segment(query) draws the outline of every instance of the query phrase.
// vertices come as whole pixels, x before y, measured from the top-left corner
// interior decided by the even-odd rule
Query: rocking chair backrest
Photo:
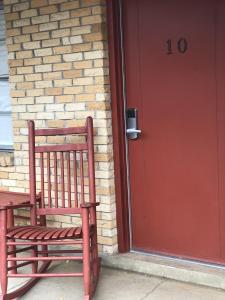
[[[31,218],[34,226],[37,220],[36,216],[58,214],[64,214],[81,213],[80,203],[84,205],[85,201],[91,202],[95,202],[94,156],[93,135],[93,120],[88,116],[85,127],[80,127],[53,129],[39,129],[35,130],[35,126],[33,121],[28,121],[29,135],[29,163],[30,185],[31,202],[35,204],[31,212]],[[53,145],[46,142],[52,136],[61,136],[63,143]],[[68,142],[68,139],[75,139],[74,135],[86,137],[85,141],[74,143]],[[41,191],[41,208],[37,207],[36,202],[36,194]],[[39,136],[43,138],[46,144],[36,145]]]

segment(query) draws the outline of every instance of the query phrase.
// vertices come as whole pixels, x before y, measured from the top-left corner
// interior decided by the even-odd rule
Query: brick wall
[[[28,175],[27,119],[36,119],[36,127],[57,127],[83,125],[87,115],[93,116],[96,130],[95,147],[97,200],[101,202],[98,213],[100,251],[111,253],[117,251],[117,234],[116,227],[113,161],[109,79],[106,26],[105,22],[106,17],[105,0],[96,0],[4,0],[4,8],[7,31],[7,42],[9,54],[9,59],[14,135],[14,166],[0,167],[0,188],[21,192],[29,190]],[[52,220],[52,224],[59,223],[66,226],[76,220],[71,217],[67,216]]]

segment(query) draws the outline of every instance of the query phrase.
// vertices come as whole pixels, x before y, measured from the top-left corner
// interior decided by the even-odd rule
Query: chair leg
[[[7,228],[10,228],[14,226],[14,216],[13,211],[12,209],[8,209],[7,212]],[[9,251],[11,252],[15,252],[16,248],[15,246],[9,246]],[[11,266],[9,267],[16,267],[16,261],[11,261],[9,265]],[[11,274],[15,274],[17,273],[17,269],[16,268],[10,271]],[[16,257],[16,254],[12,254],[8,257]],[[10,240],[10,241],[14,242],[15,240],[14,239]]]
[[[38,267],[38,262],[36,261],[35,260],[32,264],[32,273],[37,273]],[[37,246],[34,246],[32,250],[31,249],[32,257],[37,257]]]
[[[0,275],[1,293],[2,293],[0,297],[1,300],[5,300],[6,299],[7,291],[7,286],[8,282],[7,277],[7,250],[6,239],[7,223],[6,212],[5,210],[0,212]]]
[[[91,285],[90,266],[90,231],[89,226],[88,213],[89,213],[87,209],[85,209],[84,208],[82,217],[83,225],[83,266],[84,286],[84,300],[88,300],[91,299]]]

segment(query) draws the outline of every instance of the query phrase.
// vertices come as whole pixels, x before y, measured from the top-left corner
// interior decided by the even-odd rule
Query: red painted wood
[[[112,123],[114,147],[113,146],[114,158],[115,184],[117,221],[118,237],[119,252],[126,252],[130,250],[129,227],[129,214],[127,180],[126,150],[125,152],[126,145],[124,137],[125,136],[124,115],[123,88],[122,60],[121,51],[121,39],[120,16],[120,0],[106,0],[107,8],[107,17],[108,33],[109,55],[110,78],[112,114]]]
[[[36,153],[47,152],[52,152],[69,151],[78,151],[87,150],[87,144],[85,143],[83,144],[69,144],[63,145],[45,146],[39,146],[35,147],[35,151]]]
[[[99,271],[99,263],[97,245],[97,230],[96,213],[95,209],[98,204],[95,200],[94,173],[93,120],[88,116],[85,127],[57,130],[35,130],[34,121],[28,121],[29,135],[29,162],[30,194],[28,198],[21,194],[17,194],[13,195],[8,193],[4,195],[0,193],[3,199],[0,203],[0,225],[1,229],[0,236],[1,243],[0,248],[0,266],[1,270],[0,279],[4,300],[21,296],[31,287],[32,287],[39,277],[75,277],[82,276],[84,281],[84,290],[85,298],[92,298],[98,279]],[[60,260],[83,260],[84,273],[58,274],[42,274],[48,265],[44,263],[44,267],[39,267],[38,261],[57,261]],[[85,134],[87,143],[83,144],[68,144],[45,146],[39,146],[35,144],[35,134],[44,136],[56,134],[65,135],[73,133],[81,134]],[[60,228],[47,228],[45,216],[54,214],[78,214],[82,220],[82,227]],[[7,210],[22,207],[29,207],[31,208],[31,225],[27,226],[18,226],[12,227],[13,214],[9,213],[10,228],[7,228]],[[55,251],[48,251],[48,246],[53,245],[76,245],[81,247],[80,253],[84,252],[83,256],[67,256],[57,257],[52,255]],[[7,277],[31,277],[33,279],[13,293],[7,293]],[[13,270],[31,263],[32,274],[9,274],[8,271]],[[17,246],[25,246],[18,252],[24,252],[28,247],[31,251],[31,257],[16,257],[15,254],[18,253]],[[78,192],[81,199],[80,203],[76,200],[72,208],[71,187],[75,183],[74,193],[76,193],[75,199],[78,199]],[[84,187],[90,189],[90,202],[86,203],[84,197]],[[36,173],[39,175],[41,194],[37,197]],[[83,154],[88,165],[89,173],[84,175],[83,158]],[[56,254],[65,253],[72,253],[71,250],[60,251]],[[73,155],[76,151],[79,151],[80,157]],[[73,162],[73,159],[79,159],[79,163]],[[77,168],[72,173],[71,166]],[[77,189],[77,181],[80,186],[79,192]],[[7,261],[12,266],[7,267]],[[79,165],[80,172],[76,172]],[[38,222],[43,226],[36,226]],[[38,250],[40,245],[42,251]],[[17,263],[24,260],[24,263]],[[68,239],[73,239],[69,243]],[[76,249],[73,253],[78,253]],[[85,176],[88,177],[86,181]]]
[[[224,20],[225,8],[222,1],[192,1],[181,0],[163,1],[123,0],[124,45],[126,76],[126,89],[127,107],[137,107],[139,115],[139,126],[143,133],[138,141],[129,141],[129,151],[131,194],[132,248],[136,250],[161,253],[177,256],[224,263],[225,252],[221,242],[224,238],[224,201],[224,156],[225,100],[224,77],[225,24]],[[188,40],[188,48],[186,53],[179,53],[177,43],[181,37]],[[173,54],[167,54],[168,50],[167,41],[172,40]]]
[[[36,129],[35,131],[35,135],[38,136],[50,136],[63,135],[80,134],[85,134],[87,130],[87,128],[85,127],[73,127],[69,128],[65,128],[49,129]]]

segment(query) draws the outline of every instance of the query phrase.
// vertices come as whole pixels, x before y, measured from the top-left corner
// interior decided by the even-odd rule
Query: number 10
[[[183,54],[187,51],[188,47],[188,43],[186,39],[184,38],[180,38],[177,42],[177,47],[176,47],[179,53]],[[175,53],[173,49],[174,47],[173,42],[170,38],[169,41],[168,39],[166,43],[167,45],[167,52],[168,56],[169,54],[173,54]]]

